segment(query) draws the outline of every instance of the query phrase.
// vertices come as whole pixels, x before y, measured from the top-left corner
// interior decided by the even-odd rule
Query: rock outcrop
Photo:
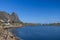
[[[14,11],[11,15],[11,20],[16,23],[16,22],[20,22],[19,18],[18,17]]]
[[[7,29],[7,26],[3,24],[5,23],[6,24],[13,22],[17,23],[20,22],[21,22],[15,12],[14,12],[11,14],[8,13],[3,11],[0,11],[0,40],[21,40],[19,39],[9,31],[9,26]],[[8,25],[12,28],[13,26],[16,26],[14,25],[11,27],[11,25]],[[9,21],[10,22],[8,22],[8,21]],[[5,26],[6,26],[6,27],[5,28]],[[6,23],[6,22],[7,22],[7,23]]]
[[[2,20],[6,21],[10,20],[10,22],[21,22],[15,12],[14,12],[11,14],[8,13],[3,11],[0,11],[0,20]]]

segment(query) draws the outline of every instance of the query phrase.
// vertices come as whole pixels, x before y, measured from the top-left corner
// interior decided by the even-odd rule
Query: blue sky
[[[5,11],[11,14],[12,12],[16,12],[21,21],[31,23],[47,23],[60,22],[60,0],[0,0],[0,11]]]

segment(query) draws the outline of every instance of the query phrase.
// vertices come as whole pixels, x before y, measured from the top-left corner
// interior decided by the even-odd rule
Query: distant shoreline
[[[34,23],[24,23],[24,26],[60,26],[60,23],[54,23],[46,24]]]

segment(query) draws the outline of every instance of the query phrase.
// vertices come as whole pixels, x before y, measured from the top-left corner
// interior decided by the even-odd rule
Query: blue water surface
[[[18,37],[23,39],[24,40],[60,40],[60,26],[27,26],[23,27],[14,29],[12,29],[12,33],[13,33]]]

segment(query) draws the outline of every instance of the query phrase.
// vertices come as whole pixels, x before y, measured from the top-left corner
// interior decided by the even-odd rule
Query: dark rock
[[[14,11],[11,15],[11,20],[15,23],[20,22],[20,21],[18,17]]]

